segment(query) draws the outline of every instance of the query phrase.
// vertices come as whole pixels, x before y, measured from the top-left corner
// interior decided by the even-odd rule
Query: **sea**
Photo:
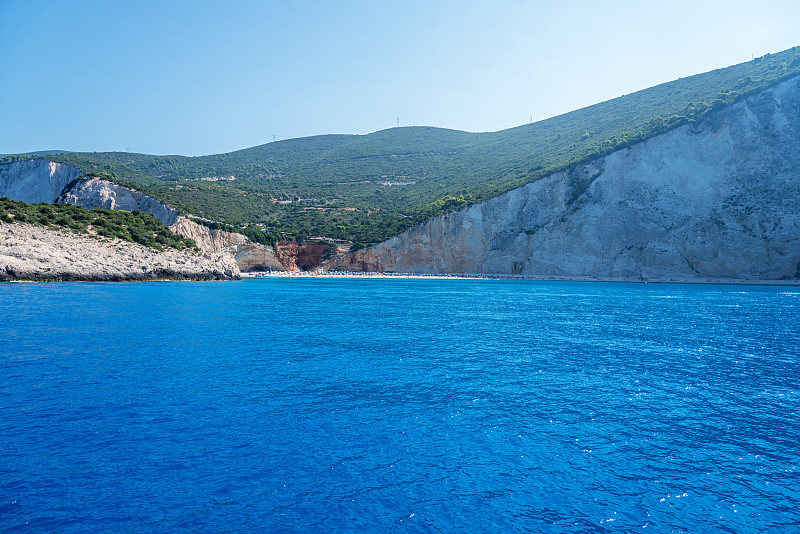
[[[302,277],[248,279],[236,282],[0,283],[0,533],[230,533],[459,532],[604,533],[609,532],[714,533],[800,532],[800,287],[552,282],[510,280],[326,279]]]

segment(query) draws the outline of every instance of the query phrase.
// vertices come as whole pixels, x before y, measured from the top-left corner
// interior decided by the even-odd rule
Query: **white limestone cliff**
[[[99,208],[113,210],[120,209],[130,211],[138,210],[152,214],[168,227],[177,222],[178,216],[177,210],[141,192],[95,177],[79,183],[50,202],[58,201],[60,203],[77,205],[89,209]]]
[[[65,280],[92,281],[152,280],[163,279],[196,280],[224,280],[240,278],[240,270],[229,254],[197,253],[189,250],[179,251],[172,248],[162,252],[145,246],[116,239],[97,238],[84,234],[77,234],[66,230],[50,229],[37,225],[0,223],[0,280],[58,281]]]
[[[207,252],[231,254],[242,271],[263,271],[270,270],[281,271],[298,270],[292,260],[284,255],[277,254],[274,248],[250,241],[242,234],[213,229],[196,223],[185,217],[178,217],[177,221],[169,227],[174,233],[194,240],[198,247]]]
[[[0,166],[0,197],[7,197],[12,199],[30,203],[53,203],[59,196],[67,185],[82,174],[76,167],[34,158]]]
[[[98,208],[111,210],[122,209],[130,211],[136,210],[151,213],[175,233],[194,240],[203,252],[214,254],[230,254],[242,271],[263,270],[297,270],[291,259],[275,252],[273,248],[248,241],[243,235],[209,228],[195,223],[185,217],[179,216],[178,211],[166,204],[136,190],[96,177],[78,180],[81,176],[80,170],[74,167],[41,159],[33,159],[0,166],[0,196],[6,196],[12,199],[33,203],[68,203],[88,209]]]
[[[242,271],[266,270],[271,267],[275,270],[291,270],[284,258],[276,255],[271,247],[251,242],[241,234],[210,228],[196,223],[178,214],[177,210],[141,192],[98,178],[93,178],[78,184],[59,198],[58,202],[74,204],[89,209],[93,208],[135,210],[151,213],[177,234],[194,240],[198,247],[205,252],[231,254]]]
[[[382,243],[357,252],[337,268],[377,271],[440,273],[485,273],[551,276],[641,278],[655,279],[720,277],[736,279],[800,279],[800,78],[796,77],[718,111],[693,124],[686,125],[607,156],[546,177],[476,205],[432,219]]]

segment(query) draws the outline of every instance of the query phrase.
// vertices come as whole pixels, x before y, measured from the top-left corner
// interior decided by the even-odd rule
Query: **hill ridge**
[[[278,141],[219,155],[187,157],[121,153],[76,153],[53,155],[53,161],[71,164],[86,172],[105,173],[108,177],[144,190],[186,212],[235,224],[259,223],[288,236],[302,238],[321,235],[358,242],[379,242],[438,214],[485,200],[569,167],[590,161],[696,120],[800,73],[800,48],[796,47],[776,54],[768,54],[748,62],[674,80],[550,118],[496,132],[468,132],[428,126],[393,128],[362,135],[334,134]]]

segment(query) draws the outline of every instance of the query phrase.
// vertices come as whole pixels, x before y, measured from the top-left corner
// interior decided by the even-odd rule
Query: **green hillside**
[[[4,197],[0,199],[0,221],[6,223],[36,224],[50,228],[56,228],[108,238],[118,238],[125,241],[138,243],[159,250],[174,248],[180,250],[197,247],[194,241],[174,234],[160,221],[149,213],[134,211],[95,209],[89,210],[68,204],[62,205],[53,205],[45,203],[33,204],[10,200]]]
[[[366,135],[330,135],[280,141],[230,153],[203,157],[163,156],[123,153],[67,153],[52,156],[52,160],[74,165],[87,172],[104,173],[121,182],[131,184],[195,215],[234,224],[262,223],[293,237],[325,236],[365,243],[381,241],[434,215],[492,197],[566,167],[586,161],[698,119],[745,96],[800,73],[800,47],[758,58],[749,62],[673,81],[536,123],[492,133],[471,133],[428,127],[395,128]]]

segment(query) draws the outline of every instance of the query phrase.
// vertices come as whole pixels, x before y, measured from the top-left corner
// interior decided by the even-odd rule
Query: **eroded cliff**
[[[57,281],[65,280],[102,281],[174,279],[187,280],[223,280],[240,278],[240,270],[229,254],[199,253],[187,250],[181,251],[170,249],[162,252],[140,245],[119,240],[103,239],[56,229],[49,229],[36,225],[0,223],[0,281],[9,280]]]
[[[0,197],[7,197],[12,199],[30,203],[54,203],[66,186],[81,175],[81,171],[74,167],[41,159],[33,159],[0,165]]]
[[[89,209],[95,208],[112,209],[137,210],[153,214],[175,233],[194,240],[200,249],[206,252],[231,254],[242,271],[289,270],[297,269],[291,260],[283,255],[277,255],[271,247],[251,242],[243,235],[200,225],[185,217],[179,216],[177,210],[141,192],[98,178],[93,178],[78,184],[59,198],[59,202],[71,203]]]
[[[450,272],[634,278],[686,278],[787,279],[800,277],[800,140],[800,78],[793,78],[712,114],[697,123],[686,125],[595,161],[560,172],[471,207],[430,220],[387,241],[357,252],[337,267],[358,270],[439,273]]]
[[[266,271],[270,270],[283,271],[297,270],[297,267],[291,257],[278,253],[271,247],[249,241],[244,235],[211,228],[198,224],[185,217],[178,217],[177,221],[169,227],[173,232],[194,240],[198,247],[208,252],[231,254],[242,271]]]
[[[202,251],[212,254],[231,254],[241,271],[298,270],[291,256],[276,253],[273,248],[249,241],[243,235],[210,228],[197,224],[179,214],[174,208],[143,193],[97,177],[81,179],[81,171],[77,168],[41,159],[33,159],[0,166],[0,196],[6,196],[12,199],[33,203],[68,203],[88,209],[137,210],[152,214],[177,234],[193,239]]]
[[[150,213],[160,220],[165,226],[170,226],[176,223],[178,218],[178,211],[146,194],[137,191],[100,178],[91,178],[76,184],[70,189],[57,196],[52,202],[67,203],[90,209],[96,208],[114,210],[120,209],[130,211],[138,210],[144,212]]]

